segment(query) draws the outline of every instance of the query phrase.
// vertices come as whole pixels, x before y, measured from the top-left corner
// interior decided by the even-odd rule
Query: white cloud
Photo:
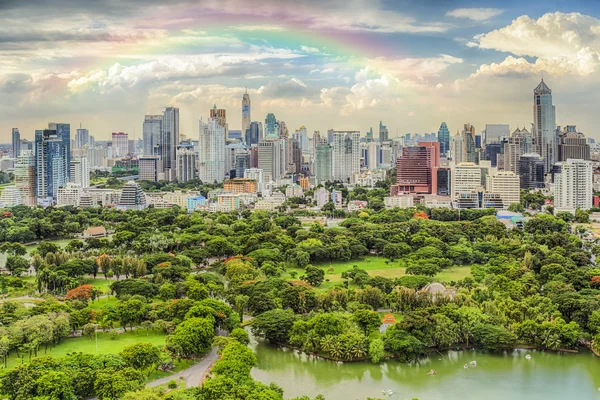
[[[232,28],[239,31],[255,32],[253,31],[274,32],[279,32],[287,30],[284,27],[275,25],[242,25],[240,26],[236,26]]]
[[[319,53],[321,52],[320,49],[313,47],[311,47],[303,45],[301,47],[302,52],[303,51],[309,53]]]
[[[502,14],[505,11],[500,9],[494,8],[459,8],[446,12],[446,16],[452,17],[456,18],[469,19],[476,21],[485,21]]]

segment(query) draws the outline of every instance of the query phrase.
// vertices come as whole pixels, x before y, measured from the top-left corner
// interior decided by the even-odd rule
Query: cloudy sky
[[[364,131],[384,120],[392,137],[409,132],[435,132],[444,120],[453,132],[468,121],[480,129],[487,123],[509,123],[512,129],[532,122],[532,91],[542,77],[553,90],[558,125],[575,124],[588,136],[600,138],[600,1],[577,1],[345,0],[197,0],[148,1],[140,0],[0,0],[0,142],[9,142],[11,128],[19,127],[24,137],[32,138],[34,129],[44,128],[49,121],[83,124],[98,139],[107,139],[112,131],[123,131],[140,136],[144,113],[159,113],[164,106],[180,106],[182,133],[197,137],[197,122],[214,103],[227,110],[230,129],[241,128],[241,99],[246,86],[252,101],[252,120],[264,120],[266,113],[273,112],[293,130],[303,125],[312,130],[353,129]]]

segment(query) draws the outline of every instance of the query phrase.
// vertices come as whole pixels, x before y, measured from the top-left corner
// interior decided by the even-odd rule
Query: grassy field
[[[164,345],[166,334],[158,333],[150,331],[147,335],[146,330],[141,329],[132,332],[128,332],[118,335],[116,339],[110,339],[108,333],[98,332],[98,354],[114,354],[118,353],[128,346],[141,342],[149,342],[155,345]],[[49,348],[45,355],[43,347],[38,351],[38,357],[49,356],[59,357],[74,352],[79,352],[92,354],[96,354],[96,342],[94,337],[90,338],[86,337],[80,337],[76,338],[69,338],[52,348]],[[13,351],[7,361],[8,370],[22,363]],[[24,361],[28,363],[28,356],[26,356]]]
[[[54,240],[49,240],[47,241],[53,243],[62,248],[64,248],[72,239],[58,239]],[[38,247],[38,244],[33,244],[31,245],[27,245],[26,247],[28,254],[29,254]]]
[[[114,306],[116,305],[118,301],[116,297],[112,296],[111,297],[107,297],[103,298],[93,301],[88,302],[88,307],[95,311],[99,311],[105,305],[110,305]]]
[[[398,278],[406,275],[406,269],[402,260],[390,261],[382,257],[372,256],[368,256],[361,259],[344,262],[334,262],[316,265],[325,270],[325,280],[321,286],[317,289],[328,289],[338,284],[343,281],[341,276],[342,272],[352,269],[355,265],[367,271],[370,276],[381,276],[389,278]],[[471,274],[471,270],[469,266],[456,266],[444,270],[435,276],[433,280],[443,283],[460,280]],[[290,272],[294,270],[299,278],[305,271],[301,269],[289,269],[286,276],[291,278]]]

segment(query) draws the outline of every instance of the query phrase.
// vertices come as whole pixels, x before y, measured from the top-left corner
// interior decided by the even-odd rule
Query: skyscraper
[[[128,134],[123,132],[112,132],[112,154],[113,158],[119,158],[127,156],[129,148],[128,139]]]
[[[264,178],[266,182],[274,181],[276,182],[282,175],[282,155],[281,140],[263,140],[258,145],[258,168],[263,170]]]
[[[224,178],[225,172],[225,128],[219,124],[218,120],[210,117],[205,123],[201,118],[199,124],[198,161],[199,159],[198,172],[199,179],[203,182],[208,183],[221,182]]]
[[[243,93],[242,106],[242,135],[246,135],[246,131],[250,125],[251,121],[251,102],[250,97],[246,90],[244,94]]]
[[[59,187],[64,185],[69,182],[70,172],[70,128],[68,124],[61,124],[49,123],[49,129],[35,131],[35,145],[36,177],[37,181],[36,188],[36,193],[39,202],[49,199],[56,200],[57,191]]]
[[[437,190],[437,169],[439,166],[439,142],[429,142],[425,143],[421,142],[419,146],[403,147],[402,154],[396,161],[397,174],[396,179],[396,184],[391,187],[391,195],[396,195],[400,193],[411,193],[436,194]]]
[[[196,161],[197,163],[196,154],[194,151],[193,146],[178,146],[177,151],[177,174],[176,174],[178,182],[184,183],[196,178]]]
[[[451,170],[451,192],[453,200],[457,200],[461,193],[470,193],[474,190],[482,186],[482,168],[474,163],[468,163],[467,162],[458,164]]]
[[[520,186],[521,189],[535,189],[544,187],[544,163],[539,154],[535,153],[527,153],[520,156],[519,164]]]
[[[319,141],[316,146],[316,153],[314,169],[314,173],[317,183],[318,184],[326,182],[331,181],[333,176],[332,171],[332,146],[328,142],[327,138],[319,138]]]
[[[508,124],[486,124],[484,132],[484,143],[487,144],[496,143],[500,142],[503,138],[508,138],[510,135],[510,129]]]
[[[554,201],[555,211],[568,211],[574,213],[576,209],[589,210],[592,206],[593,182],[593,167],[590,161],[574,159],[570,159],[563,162],[559,162],[555,165],[554,172]]]
[[[382,121],[380,121],[379,126],[379,142],[381,143],[385,142],[389,140],[389,133],[388,129],[384,124],[383,126]]]
[[[280,139],[280,127],[278,121],[273,113],[268,113],[265,119],[264,134],[264,139]]]
[[[487,189],[489,193],[499,194],[502,200],[504,210],[510,205],[520,202],[520,176],[510,171],[500,171],[487,176]]]
[[[443,156],[444,155],[450,150],[450,132],[447,126],[446,122],[442,122],[438,131],[438,140],[440,144],[440,152]]]
[[[161,179],[161,175],[164,175],[162,169],[162,163],[159,156],[143,156],[138,158],[139,172],[139,179],[143,181],[157,182]]]
[[[145,115],[143,126],[143,154],[148,156],[151,155],[160,155],[160,150],[161,138],[163,115]]]
[[[249,124],[248,128],[244,131],[245,133],[245,142],[247,146],[257,145],[263,137],[262,127],[262,123],[254,121]]]
[[[587,142],[585,135],[581,132],[577,132],[576,126],[571,125],[564,127],[563,132],[560,133],[558,138],[557,157],[557,161],[565,161],[570,158],[577,159],[590,160],[590,146]]]
[[[21,142],[19,129],[17,128],[12,128],[12,157],[16,159],[17,159],[20,154],[21,146]]]
[[[552,171],[552,166],[557,162],[557,140],[556,127],[555,108],[552,102],[552,92],[542,79],[540,83],[534,90],[534,101],[533,110],[535,133],[534,131],[536,141],[535,144],[544,161],[546,175]]]
[[[360,173],[360,131],[333,131],[333,179],[344,182],[352,182],[354,179],[354,174]]]
[[[176,177],[176,149],[179,144],[179,109],[174,107],[167,107],[164,112],[162,124],[160,151],[160,155],[163,162],[163,167],[165,174],[165,179],[168,181],[173,181]]]
[[[90,170],[88,160],[87,158],[75,158],[71,160],[70,167],[70,182],[79,185],[83,189],[87,189],[90,185]]]
[[[533,144],[533,137],[525,128],[521,129],[517,128],[504,144],[504,156],[503,169],[507,171],[511,171],[519,175],[520,161],[521,155],[532,152]]]
[[[36,160],[34,151],[30,150],[23,150],[17,159],[15,165],[14,173],[15,175],[15,185],[20,191],[23,204],[27,206],[34,206],[37,204],[36,197]]]
[[[80,149],[84,148],[84,147],[89,145],[90,138],[89,131],[88,129],[87,129],[80,128],[76,130],[75,141],[75,148]]]
[[[468,123],[463,126],[464,128],[462,133],[463,139],[464,153],[464,162],[470,162],[476,163],[479,161],[476,143],[475,127]]]
[[[209,118],[214,119],[217,121],[218,125],[222,126],[225,130],[225,137],[229,136],[228,135],[228,127],[226,115],[226,109],[221,109],[217,108],[216,104],[214,104],[212,109],[210,109],[209,114]]]

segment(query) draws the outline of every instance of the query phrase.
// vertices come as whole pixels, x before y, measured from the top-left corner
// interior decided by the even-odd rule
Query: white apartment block
[[[264,173],[262,169],[258,168],[247,168],[244,172],[244,178],[249,179],[255,180],[257,183],[257,189],[259,193],[261,193],[265,190],[264,183],[265,183],[264,178]]]
[[[452,199],[456,200],[458,193],[469,193],[482,186],[481,180],[482,168],[474,163],[466,162],[458,164],[452,168],[451,177],[451,185]]]
[[[286,187],[286,197],[302,197],[303,193],[303,189],[297,184],[293,184]]]
[[[79,206],[81,196],[83,192],[81,185],[73,183],[67,183],[65,187],[58,188],[57,197],[57,206],[72,206],[76,207]]]
[[[15,186],[6,186],[0,195],[0,208],[5,207],[12,207],[23,204],[20,190]]]
[[[398,207],[399,208],[409,208],[414,206],[414,200],[412,195],[402,195],[400,196],[384,197],[384,204],[386,209],[390,209]]]
[[[356,131],[333,131],[333,179],[346,183],[351,182],[354,178],[354,174],[360,172],[360,132]]]
[[[222,182],[225,175],[225,127],[221,126],[216,118],[210,118],[205,122],[201,119],[199,122],[199,138],[198,147],[199,151],[198,158],[198,176],[201,181],[207,183]]]
[[[321,208],[322,207],[327,203],[329,202],[330,198],[330,194],[328,190],[323,187],[321,187],[314,191],[314,199],[316,203],[317,207]]]
[[[520,177],[513,172],[509,171],[502,171],[487,176],[487,189],[489,193],[499,194],[502,199],[504,209],[508,208],[509,204],[520,203]]]
[[[592,207],[593,189],[592,185],[593,175],[592,162],[578,159],[567,159],[567,161],[555,163],[558,171],[554,176],[554,203],[555,211],[566,211],[574,213],[576,209],[588,210]]]
[[[70,182],[79,185],[84,189],[90,187],[90,170],[89,163],[87,158],[72,158],[70,164]]]

